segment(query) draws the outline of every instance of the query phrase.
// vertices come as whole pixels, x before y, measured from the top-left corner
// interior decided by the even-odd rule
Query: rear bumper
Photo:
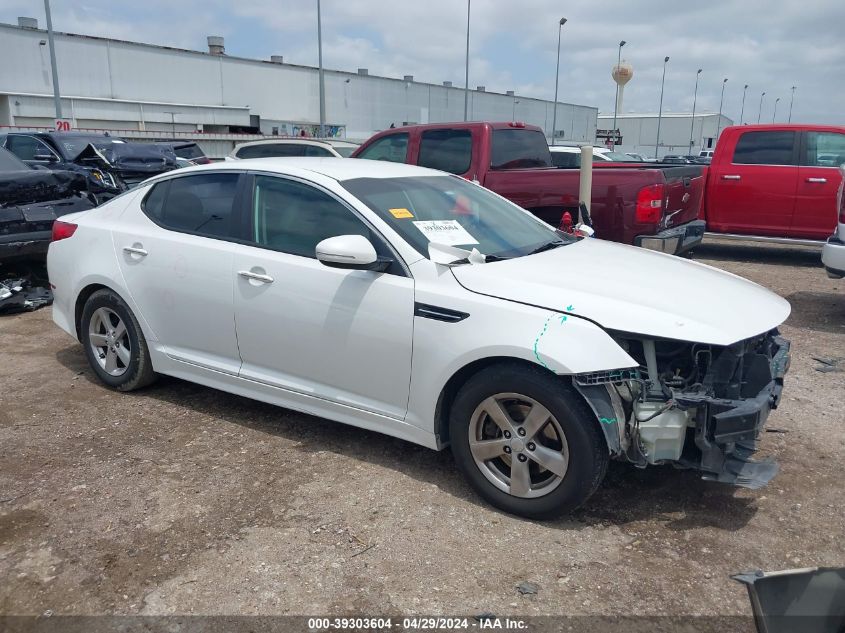
[[[823,247],[822,254],[822,262],[829,277],[836,279],[840,279],[845,277],[845,242],[836,234],[829,238]],[[845,231],[840,231],[841,234]]]
[[[695,220],[685,224],[662,231],[654,235],[642,235],[635,238],[635,245],[652,250],[672,254],[681,254],[694,248],[701,243],[704,235],[706,224],[704,220]]]
[[[52,224],[58,218],[71,213],[88,210],[94,207],[88,198],[76,196],[68,199],[43,202],[28,205],[8,207],[0,209],[0,261],[35,257],[40,258],[46,254],[52,235]]]

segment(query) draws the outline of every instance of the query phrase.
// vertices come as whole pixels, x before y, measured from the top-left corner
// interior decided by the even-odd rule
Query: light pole
[[[720,102],[719,112],[717,122],[717,128],[716,141],[718,144],[718,138],[720,133],[721,127],[721,117],[722,113],[723,103],[725,88],[728,78],[724,78],[722,88]]]
[[[759,125],[761,116],[762,110],[763,99],[766,93],[767,92],[763,92],[761,93],[760,104],[758,114],[757,125],[758,123]]]
[[[778,96],[775,101],[774,106],[772,123],[774,124],[775,123],[778,101],[779,103],[780,99]]]
[[[698,69],[696,76],[693,107],[692,114],[692,118],[689,143],[690,153],[692,153],[693,142],[694,126],[695,115],[697,94],[697,89],[700,75],[703,69]]]
[[[742,101],[741,113],[740,120],[740,125],[744,124],[743,123],[744,110],[744,106],[745,102],[747,89],[749,86],[747,83],[744,87]]]
[[[566,17],[559,20],[558,42],[557,53],[557,59],[555,83],[555,91],[553,107],[553,120],[551,140],[551,144],[555,145],[556,120],[558,96],[559,72],[560,57],[561,37],[562,27],[567,21]]]
[[[468,121],[468,98],[469,94],[468,89],[469,60],[470,42],[470,0],[467,0],[467,16],[466,39],[465,75],[464,115],[464,121]]]
[[[796,86],[792,86],[791,89],[791,93],[790,107],[789,112],[788,123],[791,123],[792,111]]]
[[[660,133],[662,114],[662,107],[664,92],[666,69],[670,57],[666,56],[664,60],[663,73],[661,85],[660,101],[657,128],[657,134],[655,146],[655,159],[658,159],[658,148],[660,140]]]
[[[319,90],[320,127],[320,137],[325,139],[325,120],[326,118],[324,72],[323,70],[322,55],[321,16],[321,11],[320,0],[317,0],[317,15],[318,37]]]
[[[54,38],[49,0],[44,0],[50,55],[54,97],[55,113],[56,119],[63,119],[58,77]]]
[[[617,128],[617,119],[619,100],[619,83],[615,81],[616,85],[616,97],[614,109],[613,129],[614,133]],[[622,48],[627,42],[623,40],[619,42],[618,52],[617,69],[621,64],[621,52]],[[615,146],[615,138],[614,140],[614,148]]]

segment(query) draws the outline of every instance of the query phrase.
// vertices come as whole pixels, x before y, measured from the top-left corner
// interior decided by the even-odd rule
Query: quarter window
[[[408,133],[399,133],[385,136],[376,140],[362,151],[358,156],[358,158],[402,163],[406,162],[407,155]]]
[[[807,151],[805,159],[802,161],[802,165],[821,167],[837,167],[845,163],[845,134],[829,132],[807,132]]]
[[[420,144],[418,163],[421,166],[440,170],[459,175],[465,173],[470,169],[472,153],[472,139],[470,130],[432,130],[423,133]]]
[[[733,164],[742,164],[791,165],[795,165],[793,147],[794,149],[795,131],[750,131],[742,134],[739,138],[734,153]]]
[[[170,179],[154,185],[144,201],[143,208],[146,214],[163,227],[177,231],[197,234],[220,238],[237,238],[241,236],[234,207],[239,173],[214,173],[193,175]]]

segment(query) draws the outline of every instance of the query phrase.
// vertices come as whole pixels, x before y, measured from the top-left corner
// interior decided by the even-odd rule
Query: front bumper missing
[[[773,336],[772,341],[775,351],[768,363],[770,381],[753,397],[738,399],[726,399],[680,393],[675,398],[679,406],[696,410],[695,444],[701,452],[700,462],[696,463],[682,458],[682,464],[701,470],[705,479],[756,489],[765,486],[778,472],[778,466],[773,460],[755,461],[751,458],[757,449],[757,441],[772,409],[777,409],[782,393],[784,376],[790,365],[790,342],[779,336]]]
[[[654,235],[643,235],[635,238],[635,245],[647,249],[670,254],[681,254],[694,248],[702,242],[706,226],[704,220],[695,220],[679,226],[664,230]]]

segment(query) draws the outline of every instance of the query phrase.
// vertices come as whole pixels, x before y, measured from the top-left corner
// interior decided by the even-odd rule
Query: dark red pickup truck
[[[546,139],[540,128],[515,122],[509,123],[467,122],[409,126],[386,130],[373,136],[352,154],[357,158],[404,162],[446,171],[475,181],[519,205],[554,226],[558,226],[565,211],[577,219],[580,175],[577,170],[564,170],[553,167]],[[609,162],[594,166],[591,202],[591,216],[597,237],[671,253],[680,253],[690,250],[702,240],[705,222],[698,219],[704,186],[703,167],[695,165],[673,166]]]
[[[754,238],[777,241],[802,240],[824,241],[833,231],[837,224],[837,191],[842,179],[837,167],[845,162],[845,127],[809,125],[775,125],[734,126],[726,128],[719,138],[707,176],[705,203],[702,207],[700,218],[706,220],[707,232],[728,237]]]

